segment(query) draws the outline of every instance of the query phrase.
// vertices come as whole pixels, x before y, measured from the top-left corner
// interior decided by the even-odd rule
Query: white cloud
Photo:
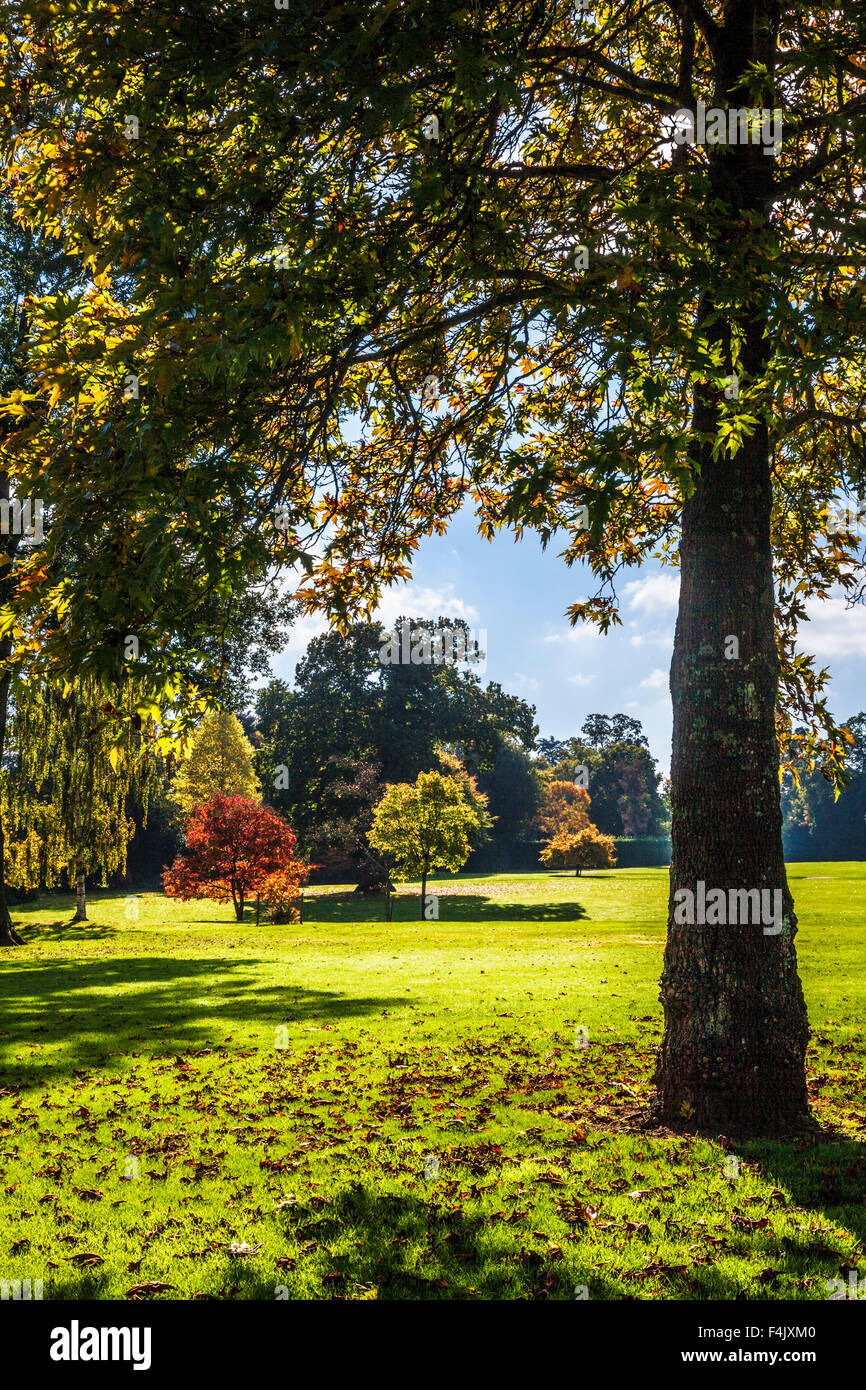
[[[547,643],[568,643],[601,641],[605,639],[593,623],[583,622],[575,626],[557,630],[546,634],[543,639]]]
[[[299,615],[291,627],[288,648],[295,652],[306,648],[315,637],[327,633],[330,629],[327,619],[321,614],[315,613],[306,615]]]
[[[410,583],[385,592],[379,607],[372,616],[371,621],[380,621],[387,631],[401,615],[414,619],[446,617],[461,618],[477,632],[479,628],[479,614],[476,608],[455,596],[452,584],[440,589],[429,587],[418,587]],[[320,612],[298,616],[292,627],[285,651],[289,666],[293,669],[313,639],[332,630],[326,618]],[[278,658],[276,665],[283,666]]]
[[[541,688],[539,681],[535,678],[522,673],[515,673],[508,677],[503,683],[505,689],[518,691],[529,694],[534,693]]]
[[[846,610],[844,599],[834,598],[827,600],[811,599],[806,606],[809,621],[800,627],[799,644],[802,649],[823,658],[829,657],[866,656],[866,610],[861,606]]]
[[[640,682],[641,688],[656,689],[663,689],[667,687],[668,683],[668,673],[664,670],[660,668],[655,668],[651,673]]]
[[[631,581],[624,586],[623,596],[633,609],[652,612],[662,609],[676,609],[679,597],[679,576],[662,573],[638,580]]]
[[[596,679],[595,675],[587,675],[581,673],[568,677],[568,682],[577,686],[584,687],[589,685]]]
[[[390,589],[383,594],[379,607],[373,616],[388,628],[400,615],[416,619],[435,619],[441,616],[449,618],[460,618],[473,627],[479,623],[479,612],[474,606],[455,596],[452,584],[443,588],[423,587],[408,584],[396,589]]]
[[[666,629],[658,628],[647,631],[635,632],[629,639],[629,644],[633,647],[639,648],[650,645],[654,645],[671,650],[673,643],[673,625]],[[638,622],[631,622],[627,624],[627,628],[638,628]]]

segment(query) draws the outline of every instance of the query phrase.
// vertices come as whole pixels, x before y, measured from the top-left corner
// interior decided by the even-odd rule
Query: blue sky
[[[585,566],[566,567],[555,540],[545,552],[536,538],[528,533],[519,543],[503,532],[492,543],[479,538],[471,512],[465,510],[455,519],[447,536],[427,538],[418,551],[412,581],[387,592],[377,615],[388,627],[397,616],[464,618],[475,631],[486,630],[487,669],[482,679],[499,681],[505,689],[535,705],[541,734],[562,737],[577,734],[588,712],[623,712],[640,719],[659,766],[666,774],[670,763],[671,712],[668,682],[679,583],[678,570],[652,563],[622,575],[619,587],[623,625],[604,638],[588,625],[572,629],[565,615],[569,605],[595,591],[595,581]],[[838,716],[846,717],[866,707],[866,609],[847,611],[841,599],[811,605],[801,644],[833,672],[830,705]],[[271,662],[274,674],[288,680],[309,639],[326,628],[319,618],[305,618],[293,629],[288,647]]]

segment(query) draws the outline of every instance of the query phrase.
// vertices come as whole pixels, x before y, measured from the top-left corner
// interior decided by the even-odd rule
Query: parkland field
[[[724,1136],[695,1138],[646,1126],[646,1108],[663,1017],[657,1000],[669,875],[662,869],[435,879],[440,919],[422,922],[413,885],[403,885],[389,924],[382,901],[340,887],[309,890],[299,926],[235,924],[230,905],[170,902],[161,895],[93,894],[88,924],[71,927],[72,900],[45,898],[14,914],[27,943],[0,958],[0,1280],[41,1280],[45,1298],[424,1299],[828,1299],[828,1282],[863,1266],[866,1214],[866,864],[801,864],[788,868],[799,920],[798,953],[813,1033],[807,1064],[815,1127],[779,1142],[735,1143]]]

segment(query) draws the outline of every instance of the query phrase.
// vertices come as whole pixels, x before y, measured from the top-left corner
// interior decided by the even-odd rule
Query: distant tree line
[[[790,860],[866,860],[866,712],[860,712],[844,722],[853,739],[848,748],[845,765],[848,782],[837,797],[826,768],[819,766],[802,774],[798,785],[787,773],[782,786],[783,836],[786,857]]]
[[[99,846],[78,846],[70,829],[69,871],[31,852],[34,829],[51,810],[66,765],[78,767],[77,745],[47,762],[53,769],[47,793],[37,794],[14,774],[16,739],[24,714],[16,708],[3,791],[28,810],[20,844],[13,835],[6,862],[13,888],[26,891],[77,878],[82,903],[84,869],[137,885],[157,886],[162,872],[184,846],[184,822],[197,798],[196,787],[260,798],[286,818],[297,836],[299,852],[325,876],[353,875],[360,888],[381,889],[389,883],[389,866],[369,841],[375,812],[388,786],[413,784],[421,774],[464,775],[487,801],[468,867],[534,868],[546,836],[582,833],[583,827],[549,825],[550,789],[564,785],[578,787],[593,834],[618,839],[661,839],[669,834],[669,808],[665,787],[639,720],[624,714],[590,713],[572,738],[538,737],[534,708],[495,682],[483,684],[471,660],[384,661],[389,635],[380,623],[354,624],[344,636],[332,632],[313,639],[298,665],[293,684],[272,678],[254,688],[251,677],[269,677],[268,654],[283,647],[294,614],[288,606],[260,592],[245,614],[243,634],[233,622],[224,628],[223,714],[205,720],[186,762],[164,761],[159,778],[150,770],[146,799],[130,786],[125,767],[94,765],[93,721],[86,726],[86,801],[94,798],[99,776],[125,786],[127,875]],[[820,766],[783,785],[785,849],[789,859],[866,859],[866,713],[849,718],[848,784],[837,798],[832,781]],[[560,841],[542,863],[578,868],[582,851]],[[434,653],[436,633],[466,626],[443,619],[412,623],[413,640],[426,632]],[[63,719],[69,743],[74,725]]]

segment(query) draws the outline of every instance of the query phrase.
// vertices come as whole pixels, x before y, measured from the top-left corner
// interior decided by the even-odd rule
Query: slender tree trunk
[[[235,900],[236,921],[243,922],[244,906],[244,896],[243,892],[239,892]]]
[[[0,947],[24,944],[12,922],[6,896],[5,873],[5,835],[2,812],[0,807]],[[0,678],[0,765],[4,757],[8,716],[8,701],[11,677],[7,666]],[[0,664],[5,665],[13,652],[10,638],[4,638],[0,643]],[[0,477],[0,496],[8,500],[9,492],[8,476],[4,473]],[[4,537],[6,550],[13,555],[17,549],[18,537]]]
[[[425,920],[426,889],[427,879],[427,871],[425,870],[422,874],[421,899],[420,915],[421,920]]]
[[[76,872],[76,909],[73,922],[80,922],[88,920],[87,912],[86,891],[86,876],[84,871],[79,863]]]
[[[0,812],[0,947],[22,944],[22,939],[13,925],[7,903],[5,885],[5,836],[2,815]],[[8,669],[0,679],[0,762],[2,762],[5,746],[10,678]],[[10,653],[11,644],[5,640],[0,646],[0,660],[7,660]]]
[[[736,452],[714,459],[705,438],[716,433],[721,400],[715,388],[698,388],[695,400],[693,461],[699,469],[696,490],[684,504],[681,545],[681,589],[671,674],[673,709],[671,898],[661,997],[665,1011],[665,1031],[656,1069],[656,1113],[662,1121],[716,1133],[777,1133],[800,1123],[808,1112],[804,1059],[809,1029],[794,948],[796,922],[783,859],[775,714],[778,684],[771,540],[772,485],[766,418]],[[718,242],[706,246],[717,267],[731,264],[730,284],[750,285],[736,325],[743,333],[742,359],[736,368],[731,351],[731,323],[712,318],[713,304],[706,296],[700,310],[710,340],[721,344],[726,373],[738,372],[746,383],[761,379],[768,355],[773,310],[759,277],[749,272],[751,244],[758,242],[755,265],[766,255],[768,192],[773,162],[759,147],[741,145],[709,154],[711,183],[728,217],[719,216]],[[737,82],[748,61],[773,69],[775,35],[768,0],[727,7],[717,80],[717,105],[755,106]],[[731,890],[768,890],[767,906],[780,904],[779,922],[757,920],[753,898],[747,915],[743,893],[737,897],[735,926]],[[699,902],[716,888],[726,916],[701,926]],[[694,895],[692,908],[682,889]]]

